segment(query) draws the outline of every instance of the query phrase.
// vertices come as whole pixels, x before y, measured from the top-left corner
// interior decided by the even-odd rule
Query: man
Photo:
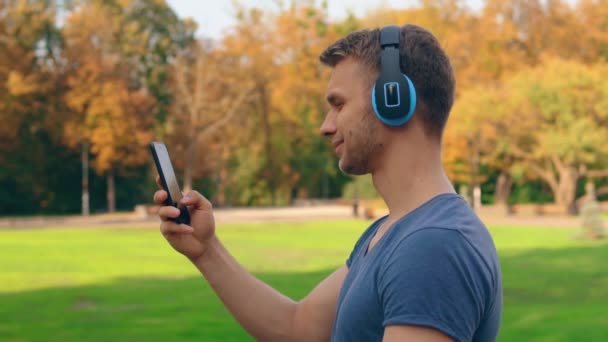
[[[453,102],[455,77],[448,59],[431,33],[414,25],[355,32],[331,45],[320,56],[321,62],[334,68],[326,92],[330,108],[321,127],[321,133],[330,138],[339,158],[339,167],[343,172],[355,175],[371,173],[375,187],[388,206],[389,214],[373,223],[361,236],[346,263],[320,283],[308,296],[297,302],[287,298],[254,277],[241,267],[222,245],[216,235],[211,204],[195,190],[186,195],[182,202],[191,209],[191,226],[179,225],[167,220],[180,214],[175,207],[162,207],[159,211],[162,233],[173,247],[192,261],[239,323],[255,338],[262,341],[434,341],[495,341],[499,329],[502,306],[501,272],[493,241],[486,228],[462,198],[456,194],[441,165],[441,137]],[[163,203],[167,194],[161,190],[154,195],[155,203]]]

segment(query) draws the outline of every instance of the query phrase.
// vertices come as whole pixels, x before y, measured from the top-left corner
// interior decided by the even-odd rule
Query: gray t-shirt
[[[499,330],[502,308],[502,276],[496,251],[492,238],[484,225],[461,196],[454,194],[441,194],[428,201],[396,222],[366,256],[367,248],[374,234],[386,217],[381,218],[369,227],[359,239],[347,261],[349,271],[341,288],[332,338],[333,342],[370,341],[382,341],[385,327],[389,325],[413,325],[430,327],[439,330],[458,342],[472,341],[477,342],[495,341]]]

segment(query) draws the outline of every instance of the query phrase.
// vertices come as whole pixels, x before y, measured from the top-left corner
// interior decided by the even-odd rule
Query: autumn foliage
[[[330,20],[325,2],[291,1],[263,9],[235,5],[237,23],[220,38],[195,37],[196,23],[178,16],[163,0],[85,0],[81,1],[0,1],[0,215],[10,215],[42,212],[73,213],[81,210],[83,165],[87,167],[91,211],[132,209],[134,204],[150,202],[154,172],[145,144],[155,139],[166,142],[184,187],[202,190],[217,205],[283,205],[300,198],[334,198],[342,196],[344,186],[353,179],[338,172],[336,158],[317,130],[327,109],[323,93],[330,70],[319,63],[318,56],[327,45],[353,30],[390,24],[412,23],[428,28],[438,37],[451,59],[457,78],[457,98],[444,137],[444,164],[455,185],[481,189],[483,203],[554,202],[568,212],[577,212],[586,181],[595,182],[600,200],[608,190],[608,1],[580,0],[573,5],[565,1],[488,0],[474,10],[455,0],[422,0],[417,6],[401,9],[378,7],[360,18],[350,14],[340,21]]]

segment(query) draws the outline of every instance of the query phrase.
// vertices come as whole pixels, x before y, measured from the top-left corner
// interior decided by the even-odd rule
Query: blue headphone
[[[382,29],[380,33],[381,54],[380,59],[380,73],[372,92],[371,103],[376,116],[385,124],[391,126],[399,126],[405,124],[412,116],[416,107],[416,92],[413,84],[409,77],[402,72],[400,65],[400,57],[399,53],[400,39],[400,28],[397,26],[387,26]]]

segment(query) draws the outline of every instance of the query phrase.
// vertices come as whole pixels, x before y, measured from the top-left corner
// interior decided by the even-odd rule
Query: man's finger
[[[210,211],[212,210],[212,206],[211,202],[207,200],[204,196],[199,193],[198,191],[192,190],[185,195],[180,201],[183,205],[192,206],[194,210],[199,210]]]
[[[154,203],[159,204],[163,204],[164,202],[168,197],[168,195],[166,191],[162,190],[157,190],[159,191],[156,191],[153,197],[153,199]]]
[[[172,206],[164,206],[159,208],[158,215],[160,216],[161,220],[165,221],[171,218],[177,218],[180,214],[180,210]]]
[[[170,221],[165,221],[161,223],[160,228],[162,234],[170,234],[183,233],[188,234],[193,232],[193,228],[187,225],[183,224],[178,224],[174,222]]]
[[[159,189],[163,189],[164,191],[164,188],[161,181],[160,177],[157,173],[156,180],[156,184],[158,185]]]

